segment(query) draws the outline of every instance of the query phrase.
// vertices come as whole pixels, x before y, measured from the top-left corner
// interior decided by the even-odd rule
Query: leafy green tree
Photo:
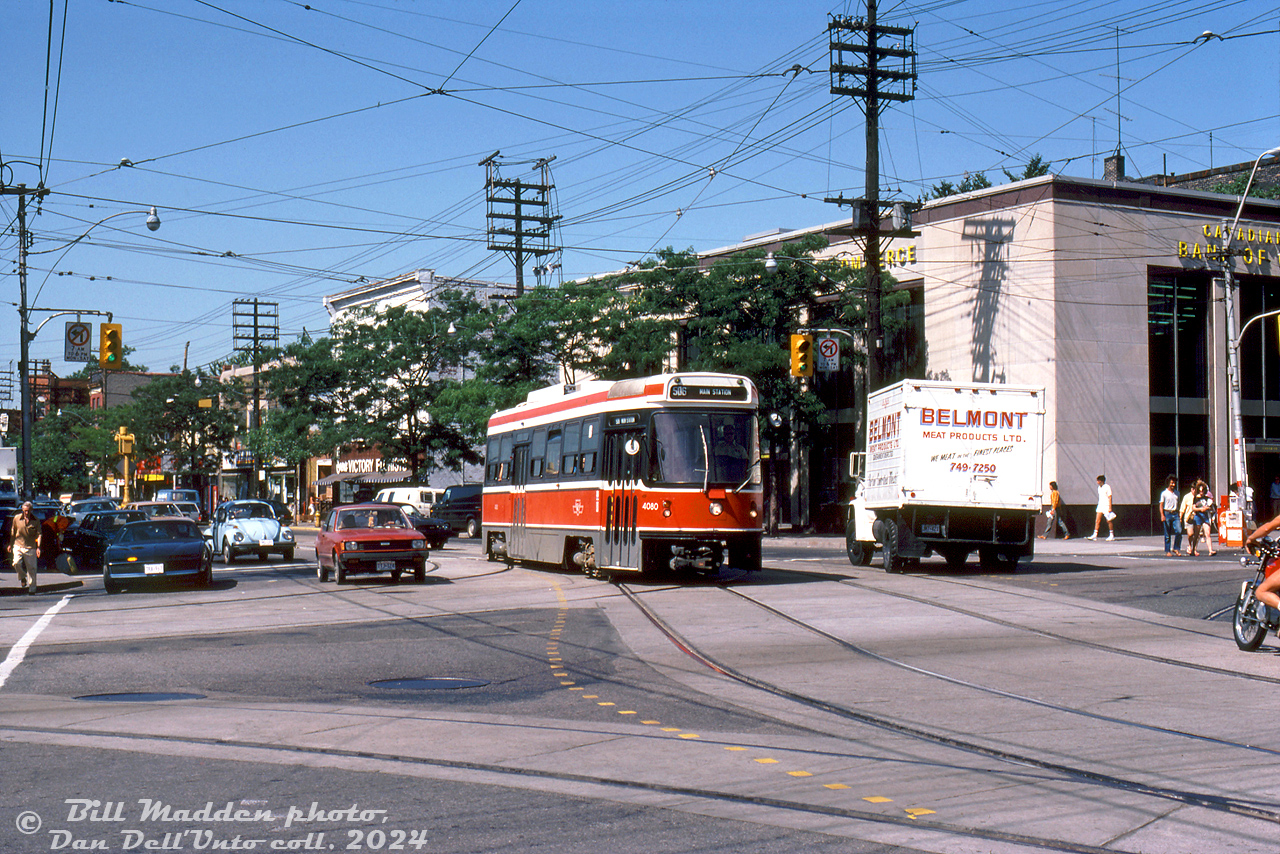
[[[1235,196],[1239,196],[1244,192],[1248,179],[1247,173],[1242,173],[1230,181],[1217,184],[1209,188],[1209,192]],[[1272,183],[1258,182],[1255,177],[1255,182],[1249,189],[1250,198],[1275,199],[1280,199],[1280,183]]]
[[[198,476],[210,475],[220,470],[223,453],[232,448],[239,426],[234,412],[220,405],[221,389],[216,382],[200,376],[201,386],[195,385],[198,375],[183,371],[175,375],[160,377],[134,391],[132,430],[135,436],[135,453],[139,456],[173,456],[175,471]],[[201,399],[212,401],[213,406],[200,406]]]
[[[32,484],[35,492],[55,496],[64,491],[97,493],[101,491],[102,482],[116,458],[116,449],[112,435],[113,429],[104,424],[102,410],[91,410],[81,407],[69,407],[49,415],[35,422],[32,433]]]
[[[342,390],[346,385],[346,367],[335,358],[332,337],[313,339],[307,336],[267,355],[268,367],[263,370],[267,398],[275,402],[275,407],[268,411],[256,436],[251,437],[251,446],[292,466],[302,465],[310,457],[330,454],[334,448],[358,438],[352,431],[355,424],[344,416],[346,402]]]
[[[924,195],[923,200],[936,199],[991,187],[992,183],[984,172],[970,173],[966,172],[959,184],[953,184],[949,181],[944,179],[938,184],[932,185],[930,191]]]
[[[1002,170],[1010,182],[1025,180],[1049,174],[1050,170],[1050,163],[1043,160],[1041,154],[1035,154],[1024,167],[1020,175],[1005,169]]]
[[[96,361],[87,363],[68,377],[79,379],[94,379],[101,375],[102,369]],[[136,352],[135,348],[126,345],[122,348],[123,356],[120,370],[135,372],[147,372],[146,366],[130,363],[130,356]]]
[[[367,444],[381,448],[384,459],[403,460],[415,481],[426,471],[442,466],[452,468],[482,460],[457,413],[437,406],[446,390],[456,388],[466,346],[447,330],[456,319],[450,310],[436,306],[422,312],[398,305],[381,312],[363,311],[334,325],[334,351],[343,368],[343,386],[338,392],[338,410],[352,430]]]

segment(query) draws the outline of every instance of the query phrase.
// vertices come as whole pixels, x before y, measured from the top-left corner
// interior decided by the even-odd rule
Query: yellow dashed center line
[[[886,803],[893,802],[891,798],[880,796],[868,796],[861,799],[870,803]]]
[[[843,790],[848,789],[851,787],[845,784],[837,783],[831,783],[829,784],[824,784],[824,788],[835,790]]]
[[[807,777],[814,776],[809,772],[796,770],[798,771],[791,771],[787,772],[788,776],[799,777]]]

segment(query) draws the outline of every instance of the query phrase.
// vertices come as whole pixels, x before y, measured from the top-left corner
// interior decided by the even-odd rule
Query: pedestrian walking
[[[1056,481],[1050,481],[1050,507],[1046,514],[1046,533],[1039,538],[1043,539],[1052,534],[1056,536],[1057,530],[1061,530],[1063,539],[1069,539],[1069,531],[1065,521],[1062,516],[1061,499],[1059,487]]]
[[[1167,484],[1157,501],[1157,509],[1160,513],[1163,522],[1164,544],[1166,556],[1181,556],[1182,525],[1179,516],[1179,508],[1180,498],[1177,491],[1177,479],[1171,476],[1167,479]]]
[[[1106,476],[1099,474],[1096,479],[1098,486],[1098,501],[1095,510],[1095,525],[1092,535],[1086,539],[1097,540],[1099,531],[1105,519],[1109,534],[1106,541],[1114,541],[1114,521],[1116,515],[1113,509],[1113,495],[1112,488],[1106,484]]]
[[[1193,556],[1199,556],[1198,550],[1201,539],[1208,543],[1210,556],[1216,555],[1210,529],[1214,508],[1211,491],[1206,483],[1202,480],[1196,482],[1195,495],[1191,510],[1191,519],[1188,525],[1189,539],[1189,554]]]
[[[1280,515],[1280,475],[1276,475],[1271,483],[1269,491],[1269,499],[1270,501],[1269,512],[1272,517]]]
[[[20,513],[14,516],[10,524],[10,539],[12,554],[12,566],[17,574],[20,586],[26,588],[28,595],[37,594],[37,570],[40,553],[39,542],[41,530],[41,521],[34,516],[32,503],[28,501],[23,503]]]

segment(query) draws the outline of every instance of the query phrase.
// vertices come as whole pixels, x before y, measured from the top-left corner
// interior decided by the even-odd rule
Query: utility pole
[[[279,345],[278,303],[261,301],[257,298],[233,300],[233,346],[237,351],[251,354],[253,362],[252,407],[249,425],[253,439],[250,444],[251,474],[248,495],[252,498],[260,498],[259,478],[261,463],[257,450],[258,432],[261,426],[260,396],[261,349],[264,344]]]
[[[863,98],[866,122],[865,139],[865,199],[827,198],[827,202],[854,207],[851,235],[864,237],[864,259],[866,271],[868,391],[877,389],[883,380],[882,363],[883,337],[881,310],[882,277],[879,142],[879,116],[883,101],[905,102],[914,99],[916,80],[914,28],[893,27],[877,24],[876,0],[867,0],[866,19],[832,14],[828,26],[829,33],[831,93]],[[896,39],[887,47],[880,46],[881,35]],[[909,223],[895,222],[895,234],[905,225],[910,232]],[[859,35],[866,41],[853,41]]]
[[[537,182],[503,179],[500,174],[499,151],[477,164],[486,167],[486,188],[488,250],[506,252],[513,258],[516,274],[516,298],[524,294],[524,267],[527,257],[537,259],[561,251],[551,240],[553,228],[561,217],[555,213],[551,192],[555,189],[548,166],[556,156],[533,161],[534,170],[540,174]]]
[[[41,199],[50,192],[47,188],[41,187],[30,189],[23,183],[10,187],[0,185],[0,195],[16,195],[18,199],[18,211],[17,215],[19,252],[18,265],[20,292],[19,312],[20,318],[20,347],[19,370],[22,446],[20,451],[23,488],[21,497],[30,498],[32,494],[32,444],[33,424],[30,382],[29,347],[31,336],[28,331],[29,315],[27,300],[27,256],[31,238],[26,226],[26,199],[28,195]]]

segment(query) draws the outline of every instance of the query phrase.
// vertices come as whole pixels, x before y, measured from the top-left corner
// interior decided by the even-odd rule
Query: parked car
[[[154,500],[159,501],[182,502],[189,502],[204,506],[199,491],[195,489],[158,489],[154,496]]]
[[[63,555],[58,559],[58,567],[68,574],[100,573],[107,544],[124,525],[131,522],[146,521],[149,517],[140,510],[113,510],[90,512],[81,518],[78,523],[67,529],[62,536]]]
[[[316,568],[318,580],[328,581],[331,570],[339,584],[355,573],[389,573],[396,582],[404,572],[412,571],[416,582],[425,582],[429,550],[424,536],[411,526],[405,513],[395,505],[367,503],[341,506],[330,511],[321,524],[316,540]]]
[[[271,499],[265,502],[272,506],[276,514],[276,518],[286,525],[293,525],[295,520],[292,510],[286,503],[277,500]]]
[[[138,510],[146,513],[148,517],[167,517],[186,518],[177,504],[167,501],[136,501],[125,505],[123,509]]]
[[[193,502],[179,501],[173,502],[183,516],[190,519],[198,524],[204,521],[202,512],[199,505]]]
[[[405,505],[413,505],[418,513],[425,516],[430,516],[433,505],[439,500],[440,490],[419,486],[388,487],[378,491],[374,498],[375,502]]]
[[[269,553],[278,553],[287,561],[293,559],[296,545],[292,530],[277,518],[275,511],[268,502],[257,500],[232,500],[219,505],[214,514],[209,536],[213,549],[221,552],[225,563],[230,566],[239,555],[252,553],[257,554],[260,560],[266,560]]]
[[[482,483],[453,485],[445,488],[439,500],[433,505],[432,516],[448,523],[455,532],[465,531],[469,537],[474,538],[479,536],[482,519]]]
[[[103,559],[103,584],[108,593],[117,593],[129,582],[184,578],[193,580],[202,587],[212,584],[212,551],[196,524],[189,519],[164,517],[126,523],[118,529],[106,546]]]
[[[429,548],[433,550],[441,549],[449,538],[453,536],[453,531],[449,524],[440,519],[425,516],[412,504],[397,504],[405,513],[412,527],[419,531],[427,540]]]
[[[65,505],[62,509],[62,515],[68,516],[78,521],[82,520],[88,513],[116,510],[118,506],[114,499],[104,498],[88,498],[80,500],[74,500]]]

